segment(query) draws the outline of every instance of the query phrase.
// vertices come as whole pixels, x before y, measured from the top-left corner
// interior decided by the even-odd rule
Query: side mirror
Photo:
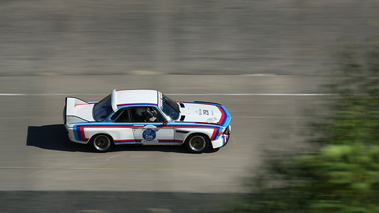
[[[167,119],[166,122],[165,120],[162,124],[162,126],[166,126],[168,123]]]

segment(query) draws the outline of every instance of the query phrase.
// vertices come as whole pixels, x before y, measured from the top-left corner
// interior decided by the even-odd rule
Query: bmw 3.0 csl
[[[105,152],[110,150],[114,145],[129,144],[158,145],[184,145],[190,152],[197,153],[201,153],[209,149],[217,149],[226,145],[230,137],[231,128],[230,123],[231,117],[228,111],[221,104],[205,102],[182,102],[173,100],[156,90],[113,90],[110,95],[98,102],[88,102],[72,97],[66,97],[66,104],[64,112],[64,121],[70,140],[77,143],[90,144],[97,152]]]

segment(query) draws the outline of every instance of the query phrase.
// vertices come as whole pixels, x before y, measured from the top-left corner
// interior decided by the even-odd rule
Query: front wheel
[[[193,153],[201,153],[208,149],[210,142],[207,136],[200,134],[196,134],[189,136],[186,140],[185,145],[188,150]]]
[[[101,134],[102,135],[96,135],[93,139],[91,143],[92,146],[95,151],[100,152],[106,152],[111,150],[113,145],[113,141],[112,140],[109,136]]]

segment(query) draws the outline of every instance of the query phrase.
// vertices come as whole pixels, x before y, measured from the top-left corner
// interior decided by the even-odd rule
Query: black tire
[[[188,137],[185,142],[185,145],[188,151],[194,153],[201,153],[208,149],[210,142],[209,138],[205,135],[201,134],[193,134]]]
[[[107,152],[111,150],[113,146],[113,141],[111,137],[107,135],[103,134],[98,134],[100,135],[95,135],[91,140],[91,145],[94,150],[98,152]]]

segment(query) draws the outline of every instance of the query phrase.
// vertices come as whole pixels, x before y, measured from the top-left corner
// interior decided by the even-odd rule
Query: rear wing
[[[64,124],[70,123],[81,122],[89,122],[89,121],[77,115],[77,113],[75,109],[76,106],[81,105],[86,105],[90,103],[74,97],[66,97],[65,100],[64,117]]]

